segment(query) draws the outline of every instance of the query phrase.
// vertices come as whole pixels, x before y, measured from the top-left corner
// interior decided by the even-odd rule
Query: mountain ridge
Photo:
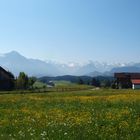
[[[11,51],[11,52],[3,54],[0,55],[0,65],[10,71],[16,76],[20,73],[19,72],[23,71],[29,75],[30,76],[35,76],[39,77],[46,76],[57,76],[68,75],[83,76],[81,75],[89,76],[93,76],[91,77],[98,76],[113,76],[111,75],[115,72],[140,72],[140,63],[132,63],[120,64],[122,63],[114,64],[102,63],[95,61],[97,62],[92,61],[88,61],[88,63],[81,65],[79,63],[71,62],[67,64],[58,63],[48,62],[50,61],[46,62],[38,59],[27,58],[16,51]]]

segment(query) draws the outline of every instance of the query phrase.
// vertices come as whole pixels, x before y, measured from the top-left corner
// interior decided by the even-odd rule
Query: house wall
[[[125,88],[125,89],[129,88],[133,88],[132,87],[131,79],[126,77],[127,78],[117,78],[117,88],[121,89]]]
[[[0,69],[0,90],[9,90],[13,89],[15,84],[14,77],[12,76],[7,72],[1,68]]]

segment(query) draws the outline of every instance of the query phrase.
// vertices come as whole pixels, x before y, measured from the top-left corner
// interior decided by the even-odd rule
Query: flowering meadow
[[[107,140],[140,140],[140,90],[120,90],[100,89],[98,90],[87,90],[83,91],[63,92],[55,92],[27,94],[4,94],[0,95],[0,139],[3,140],[53,140],[98,140],[102,139]]]

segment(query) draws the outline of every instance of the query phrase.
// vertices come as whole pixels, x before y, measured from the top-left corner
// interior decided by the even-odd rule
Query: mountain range
[[[71,62],[67,64],[58,63],[50,61],[44,61],[37,59],[31,59],[27,58],[19,53],[15,51],[13,51],[8,53],[0,55],[0,66],[11,72],[16,76],[21,72],[23,71],[30,76],[35,76],[39,77],[46,76],[53,76],[70,75],[74,75],[78,76],[82,75],[91,76],[100,76],[98,75],[106,76],[110,76],[115,72],[140,72],[140,63],[127,63],[123,64],[119,63],[112,64],[96,62],[92,61],[88,61],[88,62],[84,64],[74,63],[76,62]]]

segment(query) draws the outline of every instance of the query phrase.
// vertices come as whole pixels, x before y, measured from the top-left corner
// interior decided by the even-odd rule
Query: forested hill
[[[86,83],[90,82],[93,78],[93,77],[85,76],[78,76],[66,75],[64,76],[59,76],[53,77],[49,77],[45,76],[47,77],[42,77],[38,79],[40,81],[46,83],[50,81],[63,81],[61,80],[65,81],[68,81],[73,83],[77,83],[79,80],[79,79],[83,80],[84,83]],[[110,80],[110,81],[114,79],[113,77],[108,77],[100,76],[96,76],[98,77],[94,77],[96,79],[100,81],[106,80]]]

